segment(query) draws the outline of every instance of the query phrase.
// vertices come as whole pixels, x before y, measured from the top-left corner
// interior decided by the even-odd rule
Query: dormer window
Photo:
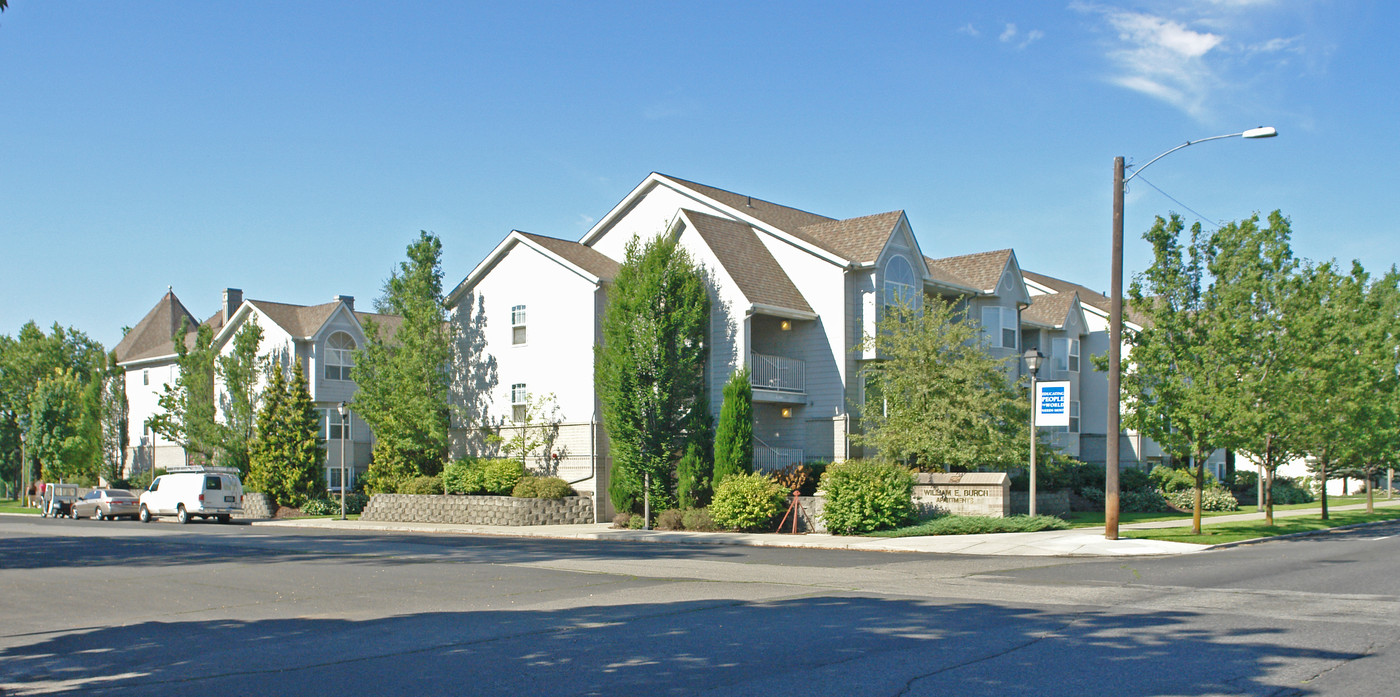
[[[884,305],[889,306],[907,305],[912,308],[916,306],[918,299],[918,295],[915,291],[915,277],[911,266],[904,256],[896,254],[891,256],[885,264],[883,285],[884,289]]]
[[[527,333],[526,330],[526,306],[522,304],[513,306],[511,312],[512,336],[512,345],[522,345],[526,344]]]
[[[351,379],[350,375],[354,362],[354,352],[357,347],[353,338],[345,332],[335,332],[327,339],[325,351],[325,379],[330,380],[338,380],[347,381]]]

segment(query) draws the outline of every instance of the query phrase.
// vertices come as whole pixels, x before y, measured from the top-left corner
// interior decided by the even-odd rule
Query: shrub
[[[677,509],[669,509],[661,512],[657,517],[656,528],[662,530],[679,530],[684,527],[682,510]]]
[[[697,508],[695,509],[685,510],[682,515],[682,520],[683,526],[686,530],[701,531],[713,531],[717,529],[709,513],[708,509],[704,508]]]
[[[829,530],[835,534],[858,534],[903,525],[913,517],[912,491],[914,476],[910,470],[895,463],[864,460],[853,460],[829,465],[822,477],[820,488],[827,495],[823,517]]]
[[[1171,495],[1184,490],[1189,491],[1195,488],[1195,477],[1193,471],[1189,469],[1180,469],[1158,465],[1151,470],[1148,476],[1153,486],[1166,494]],[[1210,488],[1217,486],[1214,475],[1207,470],[1204,474],[1204,488]]]
[[[1119,486],[1120,492],[1125,492],[1143,490],[1151,490],[1153,486],[1148,472],[1135,467],[1131,467],[1126,469],[1121,469],[1119,477]]]
[[[1130,490],[1124,489],[1120,490],[1119,508],[1120,512],[1166,512],[1172,510],[1166,498],[1157,489],[1144,489]],[[1105,493],[1102,488],[1084,487],[1078,492],[1080,496],[1101,507],[1105,501]]]
[[[1238,502],[1232,494],[1227,490],[1218,486],[1202,489],[1202,511],[1230,511],[1239,510]],[[1172,492],[1167,496],[1171,504],[1178,509],[1189,511],[1194,510],[1194,488]]]
[[[613,523],[613,528],[626,529],[630,527],[630,520],[634,517],[631,513],[625,512],[619,512],[614,516]]]
[[[508,495],[525,473],[524,465],[521,461],[510,459],[491,459],[481,461],[483,468],[482,485],[485,492],[489,494]]]
[[[872,534],[882,537],[897,537],[1027,532],[1069,529],[1068,523],[1053,516],[1016,516],[1006,517],[962,516],[948,515],[934,518],[914,526],[879,532]]]
[[[715,490],[713,502],[709,509],[710,517],[719,528],[738,530],[755,530],[771,528],[788,494],[788,490],[761,473],[735,473],[726,477]]]
[[[338,494],[309,500],[300,507],[301,514],[312,516],[329,515],[338,515],[341,510],[341,502]],[[345,497],[345,511],[347,515],[362,513],[368,502],[370,497],[360,493],[347,493]]]
[[[455,494],[479,494],[510,495],[518,482],[524,475],[524,465],[520,461],[511,459],[486,459],[482,460],[461,460],[449,462],[444,471],[443,476],[447,492]]]
[[[1286,505],[1308,503],[1314,502],[1315,498],[1309,488],[1293,478],[1276,476],[1272,486],[1272,500],[1275,505]]]
[[[626,526],[628,529],[637,530],[643,529],[645,526],[646,520],[645,516],[639,514],[635,514],[630,516]]]
[[[519,498],[559,499],[577,494],[562,478],[552,476],[544,477],[526,475],[519,480],[511,492],[511,496]]]
[[[417,495],[432,495],[444,493],[441,477],[418,476],[400,482],[397,493]]]
[[[677,465],[677,495],[678,503],[681,508],[690,508],[707,504],[711,494],[711,485],[710,481],[712,465],[706,461],[702,447],[697,443],[690,443],[684,456]]]

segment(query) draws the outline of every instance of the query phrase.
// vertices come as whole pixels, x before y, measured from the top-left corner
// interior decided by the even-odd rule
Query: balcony
[[[789,466],[802,464],[804,453],[803,449],[787,448],[777,448],[771,447],[755,438],[753,457],[754,471],[759,472],[768,472],[782,469]]]
[[[797,359],[751,352],[749,365],[751,382],[754,392],[754,402],[767,402],[800,404],[805,402],[805,362]]]

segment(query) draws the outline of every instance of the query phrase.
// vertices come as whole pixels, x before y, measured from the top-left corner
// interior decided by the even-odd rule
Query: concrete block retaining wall
[[[361,520],[387,522],[418,522],[512,526],[590,524],[595,522],[592,497],[576,496],[559,499],[541,499],[492,496],[374,494],[361,516]]]
[[[268,519],[273,517],[277,508],[269,494],[257,492],[245,492],[243,500],[243,510],[241,518]]]

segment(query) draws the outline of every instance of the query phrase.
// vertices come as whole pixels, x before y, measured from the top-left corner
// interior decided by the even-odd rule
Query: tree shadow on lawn
[[[1231,693],[1273,694],[1286,687],[1294,694],[1312,694],[1303,681],[1364,654],[1300,646],[1304,638],[1256,619],[1231,616],[1229,628],[1211,629],[1194,612],[1082,612],[860,597],[812,597],[768,602],[716,600],[581,607],[577,609],[422,613],[374,619],[302,618],[250,621],[156,622],[0,639],[0,693],[101,694],[337,694],[612,695],[705,694],[730,695],[1072,695],[1113,694],[1121,697]]]

